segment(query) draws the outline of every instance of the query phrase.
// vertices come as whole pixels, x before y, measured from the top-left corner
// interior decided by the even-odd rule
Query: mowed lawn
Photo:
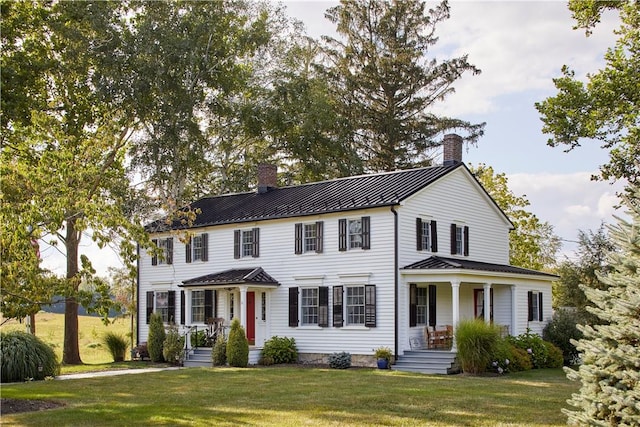
[[[303,426],[362,426],[383,425],[406,426],[560,426],[566,424],[566,418],[560,410],[579,385],[568,381],[561,369],[532,371],[495,377],[437,376],[358,368],[344,370],[292,367],[268,367],[264,368],[193,368],[162,372],[84,379],[2,384],[2,398],[40,399],[53,400],[65,404],[62,408],[43,411],[2,416],[2,426],[81,426],[180,425],[206,426],[216,425]]]

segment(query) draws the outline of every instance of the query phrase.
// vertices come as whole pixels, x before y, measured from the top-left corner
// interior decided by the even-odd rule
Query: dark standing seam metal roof
[[[190,228],[294,217],[395,205],[464,164],[459,163],[451,166],[439,166],[342,178],[326,181],[272,189],[264,193],[251,192],[202,198],[188,206],[193,210],[200,210]],[[158,220],[146,226],[149,231],[161,231],[166,229],[164,220]],[[170,228],[174,229],[188,228],[176,220]]]
[[[403,269],[411,270],[422,269],[428,270],[451,269],[457,269],[483,271],[491,272],[520,274],[539,275],[557,278],[558,276],[548,273],[508,265],[488,263],[468,260],[464,259],[458,259],[436,256],[432,256],[428,258],[403,267]]]
[[[278,282],[260,267],[257,268],[231,269],[216,273],[206,275],[183,281],[180,287],[187,286],[217,286],[240,285],[244,284],[251,285],[264,285],[279,286]]]

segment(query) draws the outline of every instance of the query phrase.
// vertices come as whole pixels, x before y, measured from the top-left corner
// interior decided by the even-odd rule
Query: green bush
[[[292,363],[298,362],[298,352],[294,338],[291,338],[275,336],[265,342],[262,352],[262,358],[269,358],[274,362],[271,364]]]
[[[486,369],[496,372],[500,374],[513,371],[512,362],[513,357],[512,352],[512,346],[504,339],[499,338],[494,348],[490,358],[490,362]]]
[[[546,347],[548,356],[544,367],[551,368],[559,368],[563,366],[564,362],[563,353],[561,349],[560,349],[552,343],[547,341],[543,341]]]
[[[547,349],[542,338],[538,335],[527,330],[526,333],[516,336],[510,336],[506,338],[517,347],[524,350],[528,353],[532,363],[533,368],[541,368],[546,366],[548,354]]]
[[[258,364],[264,366],[270,366],[275,364],[275,361],[269,356],[267,356],[261,355],[258,361]]]
[[[151,361],[156,362],[164,362],[163,351],[164,341],[166,337],[165,330],[161,315],[155,312],[151,314],[150,320],[147,347]]]
[[[550,321],[545,327],[542,336],[544,340],[552,343],[562,351],[564,363],[566,365],[571,365],[578,359],[579,353],[570,340],[578,340],[582,338],[583,334],[577,327],[578,323],[582,323],[581,316],[576,312],[568,310],[557,310]]]
[[[511,351],[510,368],[510,372],[514,372],[532,370],[533,366],[530,355],[524,350],[510,343],[508,343]]]
[[[249,346],[244,328],[240,324],[239,318],[235,318],[232,322],[226,349],[227,362],[230,366],[237,367],[247,367],[248,363]]]
[[[166,361],[172,364],[179,365],[182,363],[184,354],[183,347],[184,349],[184,338],[180,336],[178,328],[173,322],[168,327],[163,345],[163,356]]]
[[[16,331],[9,332],[0,332],[1,375],[1,383],[25,381],[28,380],[42,380],[48,377],[53,377],[59,374],[60,368],[54,350],[48,345],[36,336],[24,332]]]
[[[492,325],[488,324],[481,320],[477,319],[471,320],[464,320],[459,323],[456,329],[456,341],[459,359],[463,372],[474,374],[480,374],[484,372],[491,361],[491,357],[495,353],[499,338],[499,331]]]
[[[104,334],[102,338],[103,343],[107,348],[115,362],[120,362],[124,361],[125,356],[128,346],[128,342],[127,338],[119,334],[110,331]]]
[[[200,347],[206,347],[207,345],[206,335],[204,330],[200,330],[190,335],[190,339],[191,347],[195,348]]]
[[[329,356],[329,366],[334,369],[346,369],[351,367],[351,354],[347,352],[341,352],[339,353],[334,353]]]
[[[226,338],[223,336],[219,336],[216,341],[213,347],[212,352],[212,362],[213,366],[225,366],[227,362],[227,355],[226,357],[227,345]]]

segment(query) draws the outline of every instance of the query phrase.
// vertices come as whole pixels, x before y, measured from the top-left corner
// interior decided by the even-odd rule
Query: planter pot
[[[380,369],[388,369],[389,365],[389,362],[385,359],[378,359],[377,362],[377,367]]]

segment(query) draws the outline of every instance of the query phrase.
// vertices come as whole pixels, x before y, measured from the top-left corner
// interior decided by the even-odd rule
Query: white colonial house
[[[252,348],[251,362],[256,362],[262,344],[272,336],[294,337],[302,360],[325,360],[332,353],[346,351],[352,354],[354,364],[372,364],[373,349],[388,345],[399,359],[398,368],[418,351],[427,352],[432,345],[455,356],[455,340],[438,342],[426,331],[453,329],[461,319],[478,318],[497,324],[513,336],[529,330],[540,334],[551,313],[551,283],[558,278],[551,274],[509,266],[509,233],[514,226],[462,162],[462,139],[456,135],[445,136],[443,165],[416,169],[359,176],[278,188],[276,167],[262,164],[258,172],[258,191],[202,198],[189,206],[198,213],[188,229],[181,223],[158,229],[159,221],[151,226],[154,241],[166,251],[163,258],[141,253],[138,282],[138,342],[147,341],[149,315],[160,311],[165,322],[175,321],[187,335],[197,328],[205,329],[212,318],[222,318],[227,326],[236,317],[240,319]],[[187,231],[191,237],[185,244],[180,237]]]

